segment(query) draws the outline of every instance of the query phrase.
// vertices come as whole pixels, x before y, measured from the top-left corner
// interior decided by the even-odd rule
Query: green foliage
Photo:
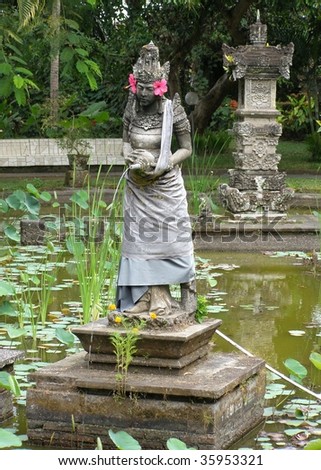
[[[0,429],[0,449],[8,449],[14,447],[21,447],[22,445],[22,441],[20,438],[10,431],[4,429]]]
[[[68,347],[72,347],[74,345],[76,338],[76,336],[72,333],[71,332],[61,328],[56,328],[55,333],[56,338],[62,343],[68,346]]]
[[[122,326],[124,330],[120,332],[117,331],[111,335],[110,340],[114,347],[114,351],[116,358],[116,365],[117,369],[116,378],[118,396],[123,397],[126,393],[126,388],[128,369],[133,359],[134,354],[137,352],[136,344],[139,339],[139,330],[144,327],[145,323],[143,322],[133,324],[126,319],[121,317],[119,317]]]
[[[307,94],[299,94],[295,95],[287,95],[287,101],[279,105],[281,109],[281,114],[277,120],[282,124],[283,131],[283,135],[289,138],[293,138],[295,139],[302,138],[309,132],[311,120],[310,116],[312,111],[310,107],[314,107],[314,102],[308,99]]]
[[[202,323],[208,316],[208,309],[207,311],[208,304],[208,300],[205,296],[201,295],[198,295],[197,298],[197,309],[195,315],[195,319],[198,323]]]
[[[90,181],[88,181],[87,188],[76,191],[71,197],[71,206],[65,204],[66,247],[76,263],[75,269],[79,283],[83,311],[82,316],[82,323],[97,320],[103,313],[102,297],[108,293],[112,298],[115,288],[115,274],[118,267],[119,257],[119,238],[117,232],[118,227],[115,220],[120,208],[119,202],[116,197],[108,208],[103,199],[104,180],[99,187],[100,170],[96,179],[96,183],[92,189]],[[106,220],[106,213],[109,218]]]
[[[110,438],[113,442],[118,450],[141,450],[141,447],[137,440],[136,440],[126,432],[124,431],[112,432],[114,431],[110,430],[108,432]]]
[[[289,358],[284,361],[285,366],[290,373],[290,378],[297,382],[301,384],[303,379],[307,376],[308,372],[306,368],[298,361],[294,359],[290,358]]]
[[[305,445],[303,449],[306,450],[321,450],[321,439],[313,439],[315,440],[311,440],[308,444]]]
[[[308,151],[310,152],[312,161],[321,162],[321,134],[318,132],[313,132],[307,136],[305,140],[306,140]]]
[[[218,184],[218,178],[215,178],[214,173],[215,164],[220,155],[229,148],[231,140],[230,135],[226,132],[213,132],[209,131],[201,135],[197,133],[194,136],[192,156],[185,160],[183,164],[183,169],[188,188],[191,193],[189,201],[190,213],[200,215],[202,211],[210,211],[214,212],[218,209],[211,199],[211,194]]]
[[[124,431],[115,432],[109,429],[108,433],[110,438],[115,445],[117,449],[122,450],[141,450],[141,447],[138,441],[131,436],[131,435]],[[182,441],[176,438],[169,438],[166,443],[167,450],[196,450],[195,448],[189,447]],[[100,440],[99,447],[102,450],[101,442]]]
[[[18,383],[15,377],[9,373],[5,371],[0,371],[0,388],[3,388],[8,390],[12,392],[16,397],[21,395],[21,391]]]
[[[170,450],[196,450],[196,448],[188,447],[184,442],[179,439],[175,438],[169,438],[166,443],[167,449]]]
[[[309,357],[309,359],[315,367],[319,370],[321,370],[321,354],[320,354],[316,352],[312,352]]]
[[[82,103],[88,104],[103,100],[107,103],[110,118],[104,129],[100,128],[100,137],[105,136],[104,130],[108,129],[109,135],[120,136],[122,126],[121,119],[126,99],[124,88],[141,46],[152,40],[160,46],[161,60],[171,59],[174,73],[170,86],[172,95],[177,90],[183,98],[188,91],[195,91],[201,97],[207,95],[224,72],[222,62],[222,43],[235,45],[246,44],[249,26],[255,19],[257,6],[250,2],[240,8],[237,0],[210,2],[206,0],[180,0],[161,2],[129,2],[88,0],[81,2],[64,1],[59,28],[52,21],[51,2],[19,0],[18,9],[6,2],[0,15],[2,56],[0,55],[0,93],[6,102],[0,111],[0,128],[4,130],[3,137],[41,135],[38,104],[45,105],[49,96],[51,48],[54,39],[60,46],[60,92],[67,97],[76,89]],[[303,89],[308,89],[312,100],[316,101],[320,74],[320,45],[319,2],[286,2],[262,0],[259,5],[262,20],[269,26],[269,44],[295,42],[295,59],[291,68],[291,80],[280,80],[278,91],[284,102],[286,97]],[[208,113],[216,110],[210,129],[226,129],[232,123],[228,100],[222,101],[224,94],[235,96],[236,87],[232,83],[215,101],[215,105]],[[305,122],[299,132],[305,132],[306,126]],[[53,36],[60,29],[58,37]],[[314,118],[318,118],[316,108]],[[296,125],[292,120],[291,127]]]

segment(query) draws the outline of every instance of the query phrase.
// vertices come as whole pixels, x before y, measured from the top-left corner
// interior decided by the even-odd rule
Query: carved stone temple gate
[[[285,187],[286,174],[278,171],[278,166],[281,156],[275,151],[282,132],[282,125],[276,121],[280,113],[276,109],[276,79],[281,76],[288,79],[294,48],[292,42],[286,46],[268,46],[267,41],[267,26],[261,23],[258,12],[257,21],[250,28],[250,44],[234,48],[223,44],[224,65],[232,70],[233,77],[238,80],[238,107],[236,111],[237,121],[233,127],[233,132],[236,138],[236,150],[234,154],[235,168],[229,170],[229,184],[222,184],[219,189],[220,198],[225,208],[233,214],[235,218],[241,218],[282,217],[286,216],[287,206],[293,195],[293,190]]]

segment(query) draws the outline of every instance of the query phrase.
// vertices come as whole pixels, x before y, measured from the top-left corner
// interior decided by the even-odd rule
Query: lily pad
[[[305,335],[305,331],[301,330],[289,330],[289,334],[292,336],[303,336]]]

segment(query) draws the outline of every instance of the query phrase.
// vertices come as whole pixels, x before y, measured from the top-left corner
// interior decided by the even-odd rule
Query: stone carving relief
[[[256,176],[248,172],[240,170],[229,170],[229,182],[230,186],[234,187],[240,190],[254,190],[254,191],[258,189],[257,185]],[[261,189],[268,191],[280,191],[284,188],[285,182],[286,174],[275,171],[265,175],[264,178],[264,182]]]
[[[250,153],[235,152],[233,153],[235,164],[235,168],[240,169],[247,170],[260,171],[264,170],[264,171],[268,170],[272,171],[276,170],[279,162],[281,158],[281,154],[269,154],[265,156],[265,158],[260,157],[254,153],[250,152]]]
[[[252,107],[260,109],[260,108],[265,107],[267,108],[271,100],[270,95],[270,88],[268,84],[266,83],[251,83],[251,91],[250,89],[251,97],[251,103]]]
[[[268,143],[263,141],[257,141],[253,147],[253,151],[260,159],[267,155],[268,147]]]
[[[230,186],[226,184],[222,184],[220,188],[220,199],[223,206],[227,209],[234,213],[244,213],[257,212],[261,207],[266,211],[280,212],[281,213],[286,211],[289,203],[293,197],[294,191],[289,188],[285,188],[280,191],[270,192],[272,191],[267,192],[263,191],[262,193],[254,191],[239,191],[239,189]]]

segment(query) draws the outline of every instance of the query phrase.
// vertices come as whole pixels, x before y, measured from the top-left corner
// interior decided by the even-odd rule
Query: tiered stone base
[[[139,441],[143,449],[164,449],[168,437],[177,437],[188,445],[201,449],[225,449],[262,421],[265,386],[265,368],[262,359],[235,354],[214,353],[210,351],[205,355],[206,344],[210,348],[210,338],[221,320],[211,320],[201,325],[191,325],[181,330],[169,332],[146,330],[138,345],[138,355],[130,367],[123,383],[124,387],[120,393],[116,377],[115,361],[107,346],[110,326],[104,331],[100,322],[95,333],[93,325],[88,329],[88,335],[77,332],[86,350],[91,345],[94,351],[82,352],[43,369],[31,375],[31,380],[35,381],[35,387],[28,390],[27,400],[28,439],[31,444],[74,449],[94,449],[98,436],[102,441],[104,449],[115,448],[108,435],[109,429],[126,431]]]

